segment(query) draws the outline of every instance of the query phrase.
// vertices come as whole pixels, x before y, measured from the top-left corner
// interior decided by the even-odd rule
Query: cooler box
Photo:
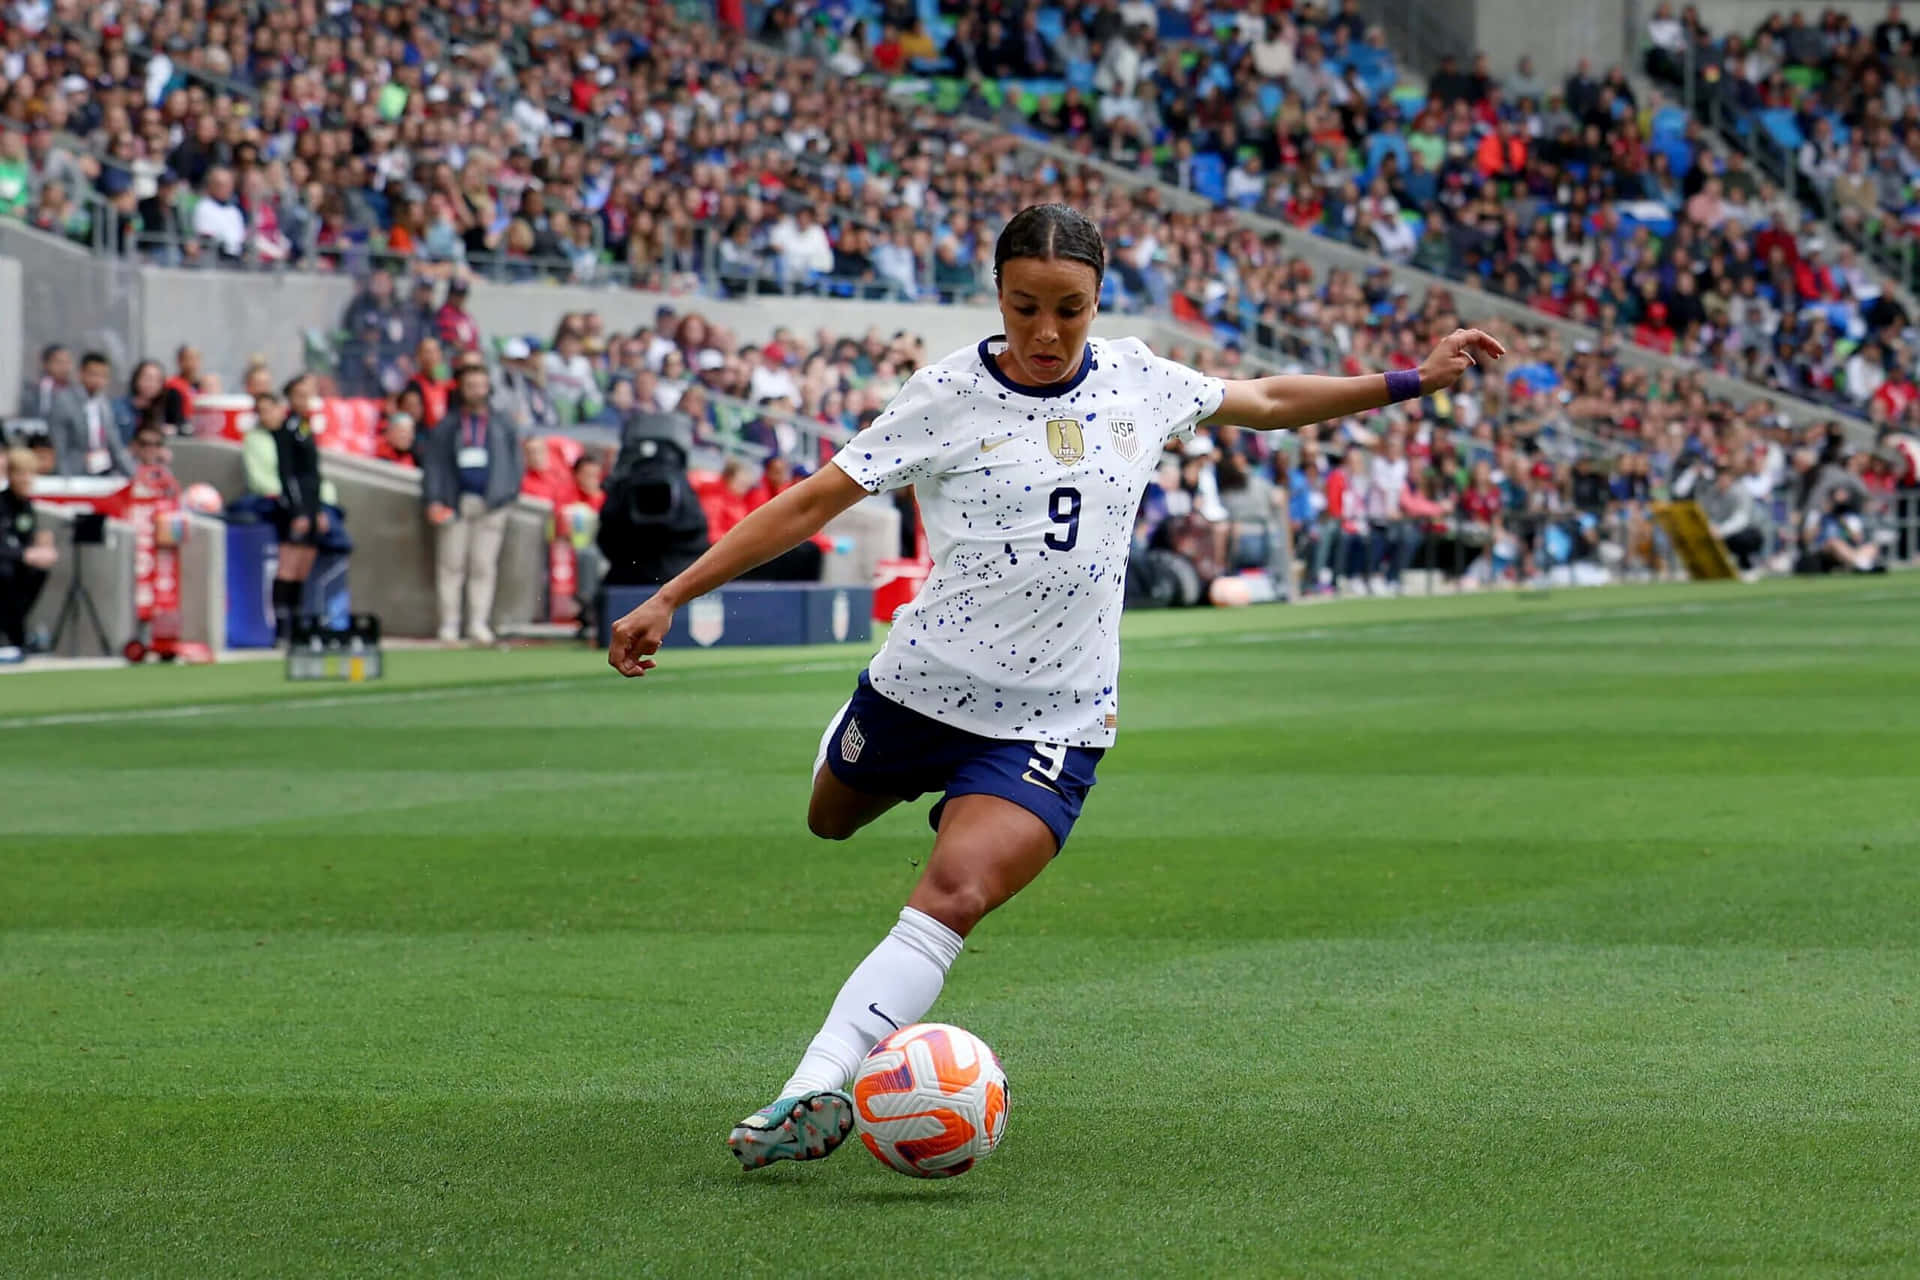
[[[192,428],[196,436],[207,438],[219,438],[238,442],[255,424],[254,401],[250,396],[233,394],[197,395],[194,400]]]
[[[665,646],[792,646],[871,641],[872,589],[811,583],[746,583],[734,583],[677,610]],[[609,586],[602,592],[598,640],[603,647],[610,642],[612,622],[653,596],[657,586]]]

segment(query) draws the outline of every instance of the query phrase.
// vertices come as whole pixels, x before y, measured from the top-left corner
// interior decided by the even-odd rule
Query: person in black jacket
[[[311,424],[313,389],[311,378],[303,374],[289,380],[280,394],[269,391],[256,397],[255,410],[261,427],[271,433],[275,442],[281,491],[276,515],[279,537],[279,552],[272,597],[279,637],[287,637],[315,559],[319,541],[328,528],[328,518],[322,505],[318,447]]]
[[[20,662],[27,641],[26,620],[58,557],[51,532],[39,525],[32,501],[32,483],[38,469],[34,454],[26,448],[0,449],[0,476],[8,482],[0,492],[0,662]]]

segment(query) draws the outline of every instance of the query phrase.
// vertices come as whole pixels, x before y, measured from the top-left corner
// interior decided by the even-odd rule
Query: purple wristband
[[[1421,396],[1421,376],[1418,369],[1390,371],[1385,376],[1390,405]]]

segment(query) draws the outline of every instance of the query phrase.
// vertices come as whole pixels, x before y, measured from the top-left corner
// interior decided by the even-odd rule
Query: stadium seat
[[[1269,81],[1262,81],[1257,91],[1257,99],[1262,116],[1269,120],[1273,119],[1278,113],[1285,99],[1285,93],[1281,86]]]
[[[1043,6],[1036,10],[1036,25],[1041,38],[1050,46],[1057,45],[1064,33],[1065,22],[1062,10],[1053,6]]]
[[[1225,163],[1216,153],[1203,152],[1195,155],[1192,166],[1192,178],[1195,191],[1210,200],[1221,203],[1226,200],[1225,179]]]
[[[1785,108],[1773,108],[1761,112],[1761,124],[1776,145],[1796,151],[1805,141],[1793,111]]]

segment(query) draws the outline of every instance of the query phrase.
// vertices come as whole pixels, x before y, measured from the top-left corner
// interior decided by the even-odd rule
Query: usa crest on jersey
[[[1139,455],[1140,445],[1139,434],[1133,421],[1129,419],[1113,419],[1108,422],[1109,436],[1115,452],[1123,459],[1130,462],[1136,460]]]

